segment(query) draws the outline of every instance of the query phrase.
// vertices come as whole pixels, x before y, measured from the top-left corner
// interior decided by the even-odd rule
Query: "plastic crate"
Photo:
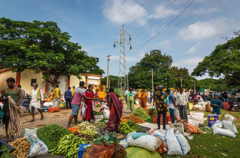
[[[79,146],[78,153],[78,158],[82,158],[82,156],[84,152],[86,149],[84,147],[89,145],[91,144],[82,144]]]

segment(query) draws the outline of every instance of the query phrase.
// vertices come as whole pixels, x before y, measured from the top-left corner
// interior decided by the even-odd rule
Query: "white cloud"
[[[193,40],[197,40],[206,38],[217,35],[218,34],[222,33],[230,27],[230,23],[234,22],[233,21],[225,18],[226,17],[222,17],[215,20],[213,20],[206,22],[201,22],[199,21],[193,24],[192,24],[187,27],[182,29],[178,32],[181,37],[186,40],[190,40],[189,39]]]
[[[196,58],[191,58],[181,59],[175,62],[173,62],[173,66],[176,66],[180,68],[184,68],[184,67],[188,69],[190,74],[191,74],[191,73],[196,66],[197,66],[199,62],[202,62],[204,58],[200,57],[194,57]]]
[[[200,45],[201,43],[199,41],[198,43],[190,48],[186,53],[194,53]]]
[[[104,16],[112,23],[121,24],[133,22],[133,21],[138,23],[141,25],[145,23],[145,18],[147,14],[146,10],[141,6],[137,3],[132,0],[124,1],[126,0],[107,0],[103,11]],[[132,20],[129,20],[130,19]]]
[[[149,18],[150,18],[154,17],[155,18],[155,19],[164,18],[169,15],[171,14],[172,15],[176,15],[180,12],[179,11],[175,11],[175,10],[170,8],[166,8],[166,5],[165,5],[161,3],[161,4],[156,7],[155,12],[154,14],[149,16]],[[157,16],[155,17],[153,16]]]

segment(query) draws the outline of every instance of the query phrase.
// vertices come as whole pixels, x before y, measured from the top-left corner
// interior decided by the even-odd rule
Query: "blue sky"
[[[221,36],[232,36],[231,31],[240,27],[239,12],[240,0],[223,0],[219,3],[198,15],[174,27],[172,27],[219,0],[197,0],[170,24],[169,26],[164,27],[173,19],[185,8],[193,1],[191,0],[99,0],[9,0],[2,0],[0,3],[0,17],[8,18],[15,20],[31,21],[35,20],[46,21],[55,21],[63,31],[69,32],[72,37],[71,41],[78,43],[87,51],[90,56],[100,57],[99,66],[107,73],[107,62],[106,58],[107,54],[111,54],[110,67],[110,75],[118,75],[118,63],[119,45],[113,48],[114,41],[119,40],[121,26],[125,23],[125,30],[129,32],[132,36],[132,50],[127,49],[128,67],[130,67],[140,60],[146,53],[154,49],[159,49],[164,53],[171,55],[173,59],[173,65],[175,66],[188,68],[190,73],[198,63],[202,61],[204,57],[210,54],[214,49],[216,45],[226,42]],[[162,33],[143,46],[142,43],[152,38],[163,28],[165,28]],[[199,79],[209,77],[207,76],[197,78]],[[137,47],[141,44],[142,48]],[[177,10],[181,5],[182,7]]]

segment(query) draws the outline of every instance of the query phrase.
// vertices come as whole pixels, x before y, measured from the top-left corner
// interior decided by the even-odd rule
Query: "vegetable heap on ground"
[[[121,119],[121,123],[126,123],[131,120],[137,124],[141,124],[146,122],[145,121],[137,116],[131,115],[127,116],[126,116]]]
[[[96,115],[102,115],[102,113],[101,112],[97,112],[93,110],[93,114]]]
[[[103,118],[103,119],[98,122],[104,122],[110,120],[107,118]]]
[[[99,133],[97,127],[94,125],[86,121],[84,122],[83,122],[77,125],[78,129],[79,129],[79,133],[88,134],[86,135],[91,135],[92,137],[96,136],[94,135]]]
[[[145,120],[145,122],[152,123],[156,123],[152,120],[156,117],[150,117],[150,118]]]
[[[37,130],[37,137],[44,142],[47,146],[49,150],[54,149],[57,145],[60,139],[64,137],[66,135],[71,134],[71,132],[66,128],[59,126],[56,124],[51,124],[53,125],[48,125],[40,128],[40,129]]]
[[[13,156],[11,154],[9,149],[4,145],[3,144],[1,148],[0,149],[0,150],[4,151],[3,152],[1,156],[1,158],[12,158]]]
[[[136,115],[140,118],[144,120],[151,118],[150,117],[142,107],[139,107],[131,114]]]
[[[15,147],[15,151],[11,153],[13,154],[12,155],[16,156],[16,158],[27,158],[29,154],[31,145],[30,141],[26,138],[18,138],[14,141],[9,143],[9,145],[11,145],[14,149]]]
[[[78,132],[79,131],[76,125],[74,127],[70,128],[69,127],[69,131],[74,132]]]
[[[130,121],[127,122],[127,123],[132,130],[137,131],[141,131],[142,130],[141,127],[140,127],[134,122],[130,120]]]
[[[88,141],[91,141],[95,138],[90,135],[85,134],[77,132],[73,132],[74,135],[80,137],[80,138],[84,138]]]
[[[109,138],[107,139],[103,136],[101,136],[94,140],[93,143],[97,145],[100,145],[102,141],[104,144],[104,145],[109,146],[110,144],[111,143],[116,144],[120,142],[117,140],[116,132],[111,132],[108,134]]]
[[[120,133],[126,134],[130,133],[134,131],[135,130],[131,129],[127,123],[120,123]]]
[[[204,134],[211,134],[213,132],[212,129],[213,128],[207,127],[200,127],[200,131]]]
[[[65,155],[66,158],[77,158],[78,154],[78,151],[80,144],[88,144],[89,142],[90,141],[86,141],[86,139],[75,136],[72,134],[68,135],[65,135],[59,142],[56,148],[53,149],[49,151],[52,152],[52,157],[54,154],[61,155]]]

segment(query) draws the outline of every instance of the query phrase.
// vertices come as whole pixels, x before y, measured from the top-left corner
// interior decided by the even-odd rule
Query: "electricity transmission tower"
[[[118,82],[118,86],[119,94],[123,93],[123,92],[126,88],[129,89],[128,82],[128,73],[127,64],[126,49],[126,45],[130,45],[130,49],[132,49],[131,43],[129,42],[130,40],[131,42],[131,37],[129,33],[125,30],[124,31],[124,26],[123,24],[120,33],[120,40],[114,42],[114,47],[116,46],[115,43],[119,43],[120,45],[119,62],[119,69]],[[126,39],[126,36],[129,36],[129,41]]]

